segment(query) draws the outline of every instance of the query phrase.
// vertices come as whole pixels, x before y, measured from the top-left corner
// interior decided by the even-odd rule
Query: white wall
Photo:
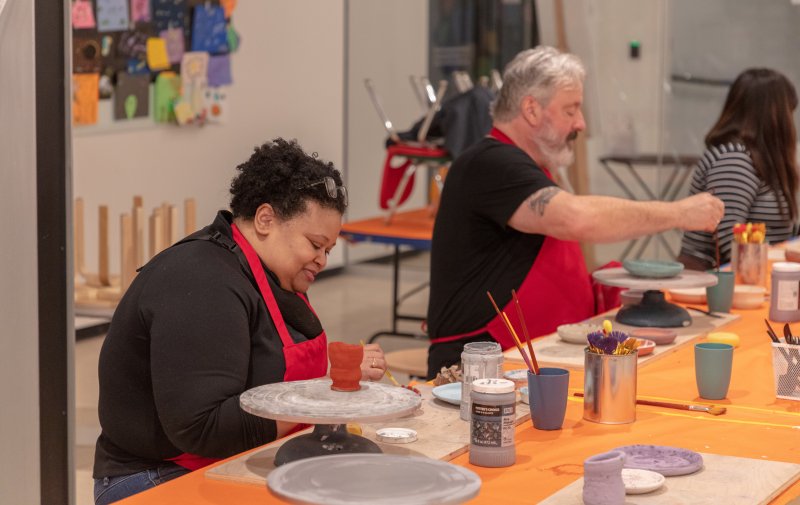
[[[38,503],[40,490],[39,400],[37,266],[36,156],[33,3],[29,0],[8,0],[0,17],[0,101],[0,212],[5,216],[0,244],[0,277],[2,284],[0,291],[0,353],[3,357],[0,369],[0,446],[8,457],[0,476],[0,503],[21,504]]]
[[[74,174],[74,196],[84,198],[86,209],[86,256],[88,269],[95,272],[97,263],[97,205],[109,204],[111,227],[111,270],[118,273],[119,264],[118,223],[120,213],[129,211],[133,195],[143,195],[147,210],[166,201],[182,206],[184,198],[193,197],[197,200],[197,225],[202,226],[210,222],[218,209],[227,208],[229,183],[235,172],[235,166],[248,158],[254,147],[274,137],[297,138],[305,149],[341,167],[343,158],[343,11],[343,0],[240,0],[233,14],[234,24],[242,38],[242,46],[232,57],[233,84],[229,90],[229,116],[226,124],[183,128],[153,125],[150,129],[87,135],[75,133],[73,137]],[[341,262],[341,247],[331,258],[331,265]]]

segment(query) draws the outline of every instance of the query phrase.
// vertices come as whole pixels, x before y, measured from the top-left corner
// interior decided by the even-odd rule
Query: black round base
[[[684,308],[666,301],[663,292],[658,290],[649,290],[644,292],[642,300],[639,304],[623,306],[616,314],[616,321],[627,325],[639,327],[685,327],[692,324],[691,316]]]
[[[366,438],[349,433],[344,424],[332,425],[317,424],[312,433],[296,437],[283,444],[276,453],[274,462],[277,467],[296,460],[317,456],[351,453],[383,453],[378,445]]]

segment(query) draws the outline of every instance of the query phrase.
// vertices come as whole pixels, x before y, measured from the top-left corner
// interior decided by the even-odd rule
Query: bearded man
[[[432,378],[443,368],[458,362],[465,343],[477,341],[498,341],[504,350],[515,345],[486,296],[488,290],[510,318],[517,320],[510,290],[516,289],[531,338],[552,333],[558,325],[580,321],[594,315],[594,297],[579,241],[599,243],[621,241],[673,229],[713,231],[723,214],[723,202],[706,192],[673,202],[641,202],[601,196],[574,195],[556,185],[551,173],[574,162],[573,141],[586,126],[582,112],[584,68],[577,56],[544,46],[520,52],[504,69],[503,84],[493,108],[493,128],[489,135],[456,158],[448,173],[434,227],[431,258],[431,279],[427,323],[431,344],[428,357],[428,379]]]

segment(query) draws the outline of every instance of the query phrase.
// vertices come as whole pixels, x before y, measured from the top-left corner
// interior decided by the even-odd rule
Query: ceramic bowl
[[[639,346],[637,350],[639,357],[647,355],[652,353],[656,345],[654,341],[648,339],[636,338],[639,342]]]
[[[514,382],[516,390],[528,384],[527,380],[527,376],[528,368],[523,368],[521,369],[515,369],[504,372],[503,377]]]
[[[601,326],[587,323],[564,324],[557,328],[557,333],[562,340],[569,343],[585,345],[588,343],[587,337],[590,332],[597,331],[601,331]]]
[[[631,337],[653,341],[657,345],[666,345],[671,343],[677,338],[677,333],[675,330],[663,328],[636,328],[629,333]]]
[[[785,252],[785,260],[791,262],[800,262],[800,246],[796,245],[786,247]]]
[[[684,289],[671,289],[669,290],[671,301],[678,302],[690,304],[706,304],[706,288],[686,288]]]
[[[683,271],[684,267],[682,263],[674,261],[648,260],[624,260],[623,265],[624,269],[633,276],[649,278],[668,278],[673,277],[679,274]]]
[[[732,306],[736,309],[755,309],[760,307],[764,303],[766,290],[764,287],[760,286],[742,284],[734,286],[734,292]]]

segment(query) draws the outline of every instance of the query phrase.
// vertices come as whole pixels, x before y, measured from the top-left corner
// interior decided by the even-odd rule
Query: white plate
[[[669,292],[671,296],[671,300],[674,301],[684,303],[695,303],[702,304],[706,303],[706,288],[685,288],[683,289],[670,289]]]
[[[575,323],[573,324],[565,324],[557,327],[557,335],[565,342],[576,344],[587,345],[588,343],[587,337],[589,333],[603,329],[600,325],[587,323]]]
[[[453,383],[441,385],[433,388],[432,391],[433,396],[445,402],[460,406],[461,398],[461,382],[457,383]]]
[[[626,494],[642,494],[651,492],[660,488],[665,482],[665,477],[659,473],[647,470],[622,468],[622,478],[625,486]]]
[[[356,453],[313,457],[299,460],[280,466],[268,475],[267,486],[274,493],[294,504],[355,505],[403,505],[412,503],[422,505],[462,503],[478,495],[481,484],[480,477],[466,468],[430,458],[380,454]]]

